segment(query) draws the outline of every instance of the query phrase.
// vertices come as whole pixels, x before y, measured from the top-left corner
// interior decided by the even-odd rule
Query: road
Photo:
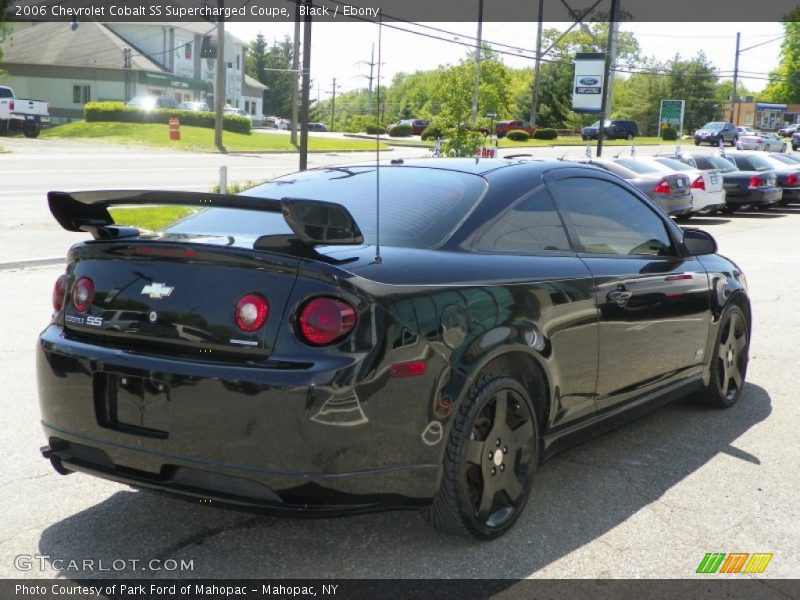
[[[34,341],[50,316],[50,293],[61,266],[0,268],[0,312],[5,318],[0,339],[0,409],[5,425],[2,438],[0,577],[106,576],[189,577],[425,577],[690,578],[706,552],[773,552],[765,577],[800,578],[800,479],[797,472],[800,374],[795,354],[800,344],[800,312],[795,308],[800,269],[800,205],[781,210],[696,219],[696,224],[716,236],[722,253],[735,258],[747,273],[754,306],[754,329],[748,382],[740,402],[728,411],[713,411],[683,400],[556,457],[541,467],[528,509],[510,535],[488,544],[436,534],[413,512],[395,512],[326,520],[281,520],[192,504],[81,475],[58,476],[40,456],[37,448],[45,442],[39,429],[34,370]],[[52,256],[63,239],[47,223],[46,210],[34,205],[49,188],[124,186],[143,182],[207,189],[219,164],[231,164],[234,180],[260,178],[292,166],[290,157],[231,157],[99,152],[93,155],[34,154],[0,156],[0,198],[5,224],[11,206],[42,227],[40,240],[47,240],[45,256]],[[193,561],[191,571],[144,571],[128,562],[121,570],[101,571],[116,562],[155,558]],[[49,555],[43,571],[35,561],[30,570],[15,569],[15,557]],[[93,560],[92,568],[73,570],[68,560]],[[40,168],[27,178],[8,166],[11,162],[22,169]],[[9,251],[8,230],[1,230],[3,252]],[[342,157],[313,157],[317,161]]]

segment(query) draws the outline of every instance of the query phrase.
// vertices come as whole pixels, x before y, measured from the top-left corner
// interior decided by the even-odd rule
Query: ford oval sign
[[[584,77],[579,79],[579,84],[585,86],[595,86],[599,84],[599,79],[591,77]]]

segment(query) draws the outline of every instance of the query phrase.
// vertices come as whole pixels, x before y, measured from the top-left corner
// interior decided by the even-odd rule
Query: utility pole
[[[226,65],[224,53],[224,40],[225,36],[223,12],[224,0],[218,0],[218,6],[220,10],[217,27],[217,45],[215,95],[215,145],[220,152],[225,153],[226,149],[223,145],[223,120],[226,91]]]
[[[131,88],[132,88],[131,81],[131,65],[132,52],[131,48],[123,48],[123,67],[125,70],[125,99],[126,101],[130,100],[132,95]]]
[[[730,121],[733,125],[737,123],[737,119],[734,112],[738,105],[737,90],[740,47],[740,32],[737,32],[736,37],[736,43],[735,60],[731,99],[731,117]]]
[[[331,109],[331,126],[329,130],[334,131],[335,127],[335,104],[337,88],[336,79],[337,78],[333,77],[332,82],[332,89],[326,92],[332,94]]]
[[[478,0],[478,23],[476,44],[475,57],[475,75],[471,115],[471,121],[476,123],[478,112],[479,89],[480,77],[480,71],[482,36],[483,2],[483,0]]]
[[[601,103],[600,119],[598,129],[598,139],[596,155],[598,157],[602,156],[603,143],[605,131],[605,124],[608,112],[608,93],[609,89],[608,82],[611,75],[612,52],[614,51],[614,36],[611,31],[618,27],[617,23],[619,19],[619,0],[611,0],[611,8],[609,22],[609,34],[607,40],[603,84],[603,93]]]
[[[358,77],[364,77],[368,79],[367,114],[371,114],[372,107],[372,103],[374,72],[374,68],[376,64],[374,58],[374,53],[375,51],[374,44],[372,44],[371,55],[370,61],[360,61],[354,64],[364,64],[370,67],[369,76],[362,74],[358,75]]]
[[[297,144],[297,125],[299,109],[299,81],[300,75],[299,71],[300,33],[300,5],[298,1],[295,7],[294,37],[293,42],[293,53],[292,68],[294,72],[292,99],[292,111],[290,133],[290,139],[292,146]]]
[[[530,124],[533,129],[536,125],[536,118],[538,106],[540,79],[540,74],[542,42],[543,16],[543,12],[544,0],[539,0],[539,7],[537,31],[537,36],[536,55],[534,71],[534,78],[532,94],[532,100],[530,118]]]
[[[304,19],[303,35],[302,84],[302,100],[300,110],[300,124],[301,128],[300,141],[299,170],[302,171],[307,170],[308,154],[308,126],[310,95],[310,75],[312,22],[311,19],[311,10],[307,9]],[[313,0],[304,0],[304,5],[309,9],[313,7]],[[291,125],[295,127],[296,123]]]

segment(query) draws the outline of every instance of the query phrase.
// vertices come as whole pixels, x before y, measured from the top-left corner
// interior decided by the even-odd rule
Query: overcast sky
[[[781,40],[769,41],[782,36],[783,29],[780,23],[726,23],[717,29],[708,23],[627,23],[622,25],[623,30],[634,32],[641,46],[643,55],[668,60],[678,51],[683,58],[694,57],[701,49],[726,78],[733,71],[735,50],[735,32],[742,32],[741,49],[767,42],[740,54],[739,72],[764,77],[778,62]],[[458,62],[475,42],[476,23],[427,23],[418,27],[403,23],[396,26],[419,32],[415,34],[384,26],[382,32],[382,80],[386,85],[396,73],[432,69],[440,65]],[[374,43],[377,62],[377,25],[364,23],[314,23],[312,31],[312,51],[311,76],[315,80],[314,97],[319,86],[321,99],[326,99],[334,76],[341,91],[366,87],[369,67],[358,61],[370,61],[371,48]],[[531,57],[536,45],[536,22],[530,23],[483,23],[483,39],[497,50],[511,52],[501,57],[505,63],[514,67],[533,66]],[[260,31],[270,40],[293,34],[293,25],[266,23],[227,23],[227,29],[248,42]],[[764,79],[740,76],[749,90],[761,90],[766,83]],[[565,31],[567,23],[545,23],[545,27],[555,27]],[[440,39],[425,37],[420,32]]]

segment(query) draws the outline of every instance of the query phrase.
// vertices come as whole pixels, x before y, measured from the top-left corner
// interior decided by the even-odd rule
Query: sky
[[[741,32],[739,72],[756,76],[739,78],[749,90],[760,91],[766,84],[766,74],[778,64],[781,37],[783,29],[780,23],[724,23],[719,29],[708,23],[624,23],[620,29],[635,33],[644,55],[664,60],[672,58],[677,51],[684,58],[694,57],[701,49],[717,69],[724,72],[723,78],[728,78],[734,67],[736,32]],[[368,23],[341,23],[314,23],[312,30],[311,76],[314,81],[313,98],[328,99],[334,76],[340,92],[366,87],[372,48],[375,44],[375,63],[378,55],[378,26]],[[419,33],[415,34],[384,26],[381,35],[382,82],[387,85],[396,73],[433,69],[440,65],[456,63],[474,48],[477,23],[426,23],[417,26],[405,23],[396,25]],[[483,39],[496,50],[507,51],[511,55],[502,55],[503,62],[513,67],[531,67],[536,44],[536,22],[530,23],[483,23]],[[269,41],[293,35],[293,24],[267,23],[231,23],[226,24],[227,30],[245,41],[252,40],[261,31]],[[563,31],[568,27],[568,23],[544,23],[545,28],[555,27]],[[421,34],[442,38],[434,39]]]

